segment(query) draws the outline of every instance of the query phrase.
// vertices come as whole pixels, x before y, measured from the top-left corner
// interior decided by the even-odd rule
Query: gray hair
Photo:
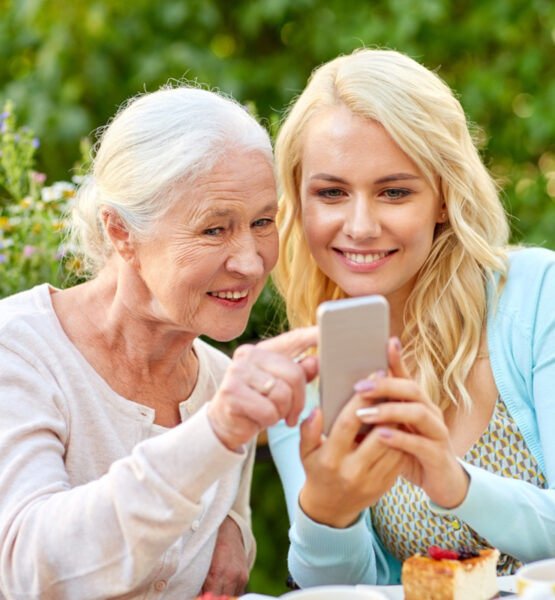
[[[82,260],[86,274],[94,275],[102,268],[114,250],[101,222],[101,211],[104,206],[115,209],[130,230],[137,238],[149,236],[154,231],[156,223],[176,201],[172,192],[176,183],[185,179],[191,182],[210,171],[222,156],[232,150],[259,151],[272,162],[272,148],[268,133],[238,102],[218,92],[181,84],[177,86],[166,86],[155,92],[138,95],[122,106],[111,122],[101,130],[90,172],[84,179],[77,193],[71,212],[70,247]]]

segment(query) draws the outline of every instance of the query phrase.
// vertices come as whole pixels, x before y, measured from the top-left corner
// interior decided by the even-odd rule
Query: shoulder
[[[509,252],[508,256],[509,262],[508,276],[499,296],[499,308],[504,313],[510,314],[516,312],[523,314],[536,315],[549,296],[552,303],[555,292],[555,252],[548,249],[535,247],[518,249]]]
[[[47,344],[49,336],[46,332],[51,324],[50,314],[52,310],[49,295],[49,289],[47,283],[29,290],[18,293],[0,300],[0,344],[5,347],[17,348],[21,346],[32,347],[43,337]]]
[[[37,293],[40,295],[41,288],[46,286],[39,286],[39,287],[26,290],[4,298],[0,300],[0,327],[4,326],[8,323],[15,319],[23,318],[27,315],[40,311],[40,302],[38,306],[36,301]]]
[[[498,299],[490,304],[488,319],[488,337],[492,362],[503,360],[509,370],[514,371],[514,366],[519,365],[519,370],[526,379],[530,376],[531,370],[538,359],[537,353],[552,344],[551,339],[555,330],[555,314],[553,307],[555,296],[555,252],[542,248],[525,248],[509,252],[509,268],[506,281],[499,294]]]
[[[526,278],[527,280],[541,278],[548,274],[553,275],[553,269],[555,269],[555,252],[547,248],[533,247],[527,248],[518,248],[508,251],[509,265],[509,280],[514,279]]]

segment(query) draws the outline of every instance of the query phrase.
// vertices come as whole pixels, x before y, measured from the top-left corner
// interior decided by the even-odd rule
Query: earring
[[[445,221],[447,216],[446,212],[442,212],[440,216],[443,221]]]

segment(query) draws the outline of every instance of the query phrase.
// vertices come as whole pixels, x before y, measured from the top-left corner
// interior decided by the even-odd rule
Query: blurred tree
[[[284,106],[302,89],[311,70],[320,63],[362,45],[396,48],[439,70],[440,75],[457,90],[470,119],[484,130],[483,149],[492,170],[504,183],[507,208],[515,215],[515,237],[555,247],[555,218],[553,156],[555,88],[555,4],[550,0],[481,0],[462,3],[445,0],[376,0],[362,3],[354,0],[171,0],[126,2],[122,0],[0,0],[0,104],[10,97],[16,104],[21,122],[27,122],[43,141],[38,166],[52,178],[66,178],[78,154],[78,139],[104,124],[125,99],[143,90],[153,90],[171,78],[186,78],[216,86],[244,101],[253,100],[263,118],[275,123]]]
[[[555,59],[555,3],[551,0],[375,0],[368,2],[349,0],[145,0],[0,0],[0,106],[7,98],[14,101],[20,122],[28,123],[41,140],[37,165],[51,180],[70,178],[69,168],[79,158],[79,139],[105,123],[126,98],[144,90],[151,92],[170,78],[195,80],[219,88],[244,102],[251,101],[274,133],[283,109],[303,88],[313,67],[362,45],[399,49],[437,71],[459,94],[470,121],[480,126],[484,159],[504,188],[503,199],[513,218],[514,239],[555,248]],[[251,581],[253,590],[269,593],[283,592],[287,525],[279,483],[270,467],[257,465],[254,484],[255,528],[259,545],[259,557]],[[254,339],[268,333],[268,322],[274,322],[273,294],[267,287],[243,339]]]

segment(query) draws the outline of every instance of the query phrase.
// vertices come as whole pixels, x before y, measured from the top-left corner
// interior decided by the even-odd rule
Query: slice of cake
[[[433,546],[428,550],[430,556],[416,555],[404,561],[402,568],[402,582],[405,600],[489,600],[497,595],[498,589],[496,575],[496,567],[500,552],[496,549],[482,549],[478,552],[461,552],[446,550]]]

